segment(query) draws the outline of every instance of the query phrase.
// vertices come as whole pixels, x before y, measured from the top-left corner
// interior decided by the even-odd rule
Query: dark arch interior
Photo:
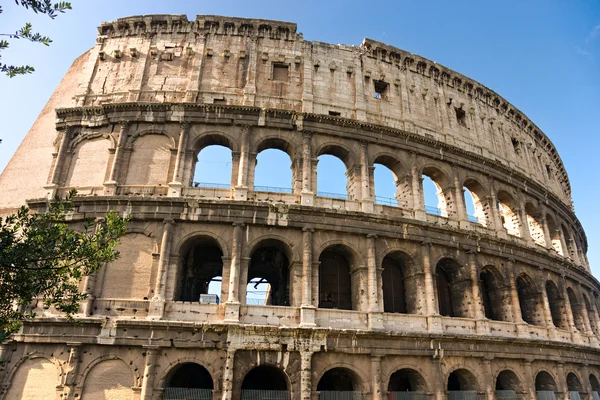
[[[199,301],[200,295],[208,293],[209,284],[213,278],[222,276],[223,264],[222,258],[223,254],[220,248],[212,238],[196,238],[191,240],[182,250],[183,255],[177,300],[195,302]]]
[[[544,371],[542,371],[537,374],[535,381],[535,387],[536,391],[556,391],[557,389],[556,384],[554,380],[550,374]]]
[[[509,390],[518,391],[519,385],[519,380],[516,374],[509,370],[503,370],[498,376],[496,380],[496,385],[495,390]]]
[[[406,269],[402,260],[393,259],[392,257],[386,256],[382,263],[383,271],[382,276],[384,308],[384,312],[395,313],[407,313],[407,304],[405,278],[404,274]]]
[[[350,265],[346,256],[341,249],[331,248],[324,251],[319,258],[320,263],[319,268],[319,308],[352,310],[351,286]]]
[[[447,387],[447,391],[466,391],[477,390],[475,378],[469,371],[460,369],[451,373],[448,378]]]
[[[585,327],[582,314],[581,305],[579,302],[577,297],[572,289],[573,288],[567,288],[567,293],[572,312],[575,325],[577,329],[581,332],[585,332]]]
[[[462,270],[460,264],[454,260],[449,258],[444,258],[437,263],[435,272],[436,274],[436,281],[439,311],[440,315],[454,317],[466,317],[468,307],[465,303],[465,295],[468,291],[469,281],[460,277]]]
[[[590,374],[589,379],[590,385],[592,389],[592,391],[600,392],[600,384],[597,378],[592,374]]]
[[[356,384],[354,374],[350,370],[343,368],[333,368],[325,373],[318,382],[317,391],[352,391],[356,390]]]
[[[556,327],[563,328],[567,328],[563,318],[563,313],[562,300],[557,287],[555,283],[551,281],[547,281],[545,286],[547,295],[552,318],[553,323]]]
[[[518,277],[516,282],[519,301],[523,321],[524,321],[530,324],[538,324],[538,314],[539,295],[537,292],[533,283],[529,277],[522,275]]]
[[[178,367],[172,372],[167,380],[167,387],[184,388],[207,389],[213,389],[213,381],[211,376],[207,369],[200,365],[195,363],[185,363]]]
[[[286,306],[290,305],[289,292],[289,260],[281,243],[274,241],[272,242],[266,242],[252,253],[248,271],[248,283],[256,278],[263,278],[270,286],[270,292],[266,300],[267,305]]]
[[[284,391],[288,390],[287,379],[283,371],[273,366],[259,366],[248,372],[245,377],[242,384],[242,390],[280,390]]]
[[[567,386],[569,391],[577,392],[581,392],[583,389],[579,379],[578,378],[574,373],[569,373],[567,376]]]
[[[503,315],[503,294],[501,289],[500,289],[498,281],[492,271],[488,269],[484,269],[480,274],[480,285],[481,291],[480,291],[486,318],[493,320],[504,320]]]
[[[402,369],[393,373],[390,379],[388,386],[388,392],[394,392],[417,391],[424,392],[426,391],[426,387],[424,378],[417,371],[410,369]]]

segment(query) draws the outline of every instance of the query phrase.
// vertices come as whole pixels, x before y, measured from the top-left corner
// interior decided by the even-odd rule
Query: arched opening
[[[361,395],[359,386],[360,380],[354,372],[346,368],[337,367],[329,370],[322,376],[317,385],[317,390],[319,393],[319,400],[344,399],[353,399]]]
[[[417,312],[417,291],[418,291],[416,279],[410,275],[414,267],[413,262],[406,254],[399,252],[395,252],[385,256],[382,262],[382,266],[383,270],[382,275],[384,307],[384,312],[395,313],[406,313],[411,314]]]
[[[422,183],[423,203],[425,206],[426,213],[445,217],[449,216],[451,208],[448,204],[452,202],[452,195],[449,193],[445,193],[443,189],[447,187],[447,179],[442,172],[432,167],[425,167],[422,172]]]
[[[515,400],[518,398],[517,394],[519,391],[520,382],[517,376],[513,371],[508,370],[504,370],[499,373],[496,379],[495,392],[496,390],[496,400]]]
[[[594,374],[590,374],[589,377],[589,381],[592,392],[592,400],[600,400],[600,383]]]
[[[544,371],[540,371],[536,376],[535,380],[535,384],[536,396],[537,400],[556,400],[556,395],[557,387],[554,379],[548,372]]]
[[[564,256],[564,251],[560,235],[560,231],[552,216],[548,215],[547,214],[546,219],[550,236],[552,247],[559,255]]]
[[[543,319],[541,318],[542,312],[540,294],[532,280],[528,275],[522,274],[517,278],[516,282],[519,301],[523,321],[530,324],[539,325],[543,325]]]
[[[464,270],[459,263],[452,259],[448,258],[443,258],[437,263],[435,273],[438,298],[439,313],[443,316],[456,317],[467,317],[469,312],[469,296],[468,298],[469,287],[471,283],[469,279],[464,276]]]
[[[573,289],[569,287],[567,289],[567,293],[572,312],[575,325],[576,329],[582,333],[586,332],[585,328],[584,319],[582,312],[582,308],[580,303]]]
[[[503,191],[499,191],[497,195],[498,204],[498,208],[500,216],[501,221],[504,228],[508,234],[519,237],[521,236],[520,229],[521,224],[519,218],[516,205],[512,197],[508,193]]]
[[[478,223],[484,226],[488,226],[490,212],[489,207],[489,203],[486,199],[488,195],[482,185],[473,179],[467,179],[464,183],[463,190],[467,216],[470,221]]]
[[[477,381],[474,375],[470,371],[463,369],[458,369],[449,374],[447,382],[448,400],[476,400],[478,387]]]
[[[353,310],[352,293],[352,282],[350,274],[350,262],[351,258],[349,253],[343,246],[331,246],[322,252],[319,258],[319,297],[318,308]]]
[[[254,191],[286,193],[292,193],[296,176],[296,168],[294,168],[290,156],[283,149],[277,148],[265,148],[259,152],[256,158],[256,163],[254,171]],[[284,142],[277,147],[288,148],[283,146]],[[278,143],[270,143],[272,146]]]
[[[552,319],[554,326],[558,328],[567,329],[568,327],[567,321],[565,317],[564,308],[564,302],[556,285],[552,280],[548,280],[545,285],[549,306],[551,313]]]
[[[484,308],[485,315],[489,320],[508,321],[509,319],[506,309],[504,291],[502,287],[502,278],[499,272],[494,268],[490,266],[486,266],[482,270],[479,277],[480,287],[480,292]]]
[[[411,178],[402,165],[398,160],[391,156],[385,155],[381,155],[374,160],[373,184],[370,186],[374,188],[375,202],[379,204],[391,206],[397,206],[401,208],[409,208],[412,203],[412,186]]]
[[[567,248],[567,253],[566,255],[573,260],[578,260],[577,249],[575,242],[570,232],[563,223],[561,226],[562,232],[564,236]]]
[[[163,399],[212,399],[214,385],[212,377],[206,368],[198,364],[189,362],[182,364],[174,368],[167,376]]]
[[[579,379],[575,374],[571,372],[567,376],[567,386],[569,393],[570,400],[579,400],[581,399],[580,394],[583,390],[583,388]]]
[[[388,385],[388,400],[418,400],[425,399],[427,388],[425,380],[420,373],[412,369],[406,368],[395,371],[391,376]],[[406,392],[410,392],[408,396]]]
[[[535,207],[531,203],[527,203],[525,209],[527,217],[527,221],[530,234],[531,238],[533,239],[534,243],[540,246],[546,246],[545,237],[543,227],[540,221],[539,217],[539,213]]]
[[[258,304],[258,302],[250,299],[263,299],[261,305],[290,306],[290,281],[288,249],[284,244],[276,240],[267,240],[261,243],[252,253],[248,269],[246,299],[247,304]]]
[[[319,152],[317,159],[316,176],[314,180],[317,182],[317,196],[341,199],[344,200],[356,200],[354,191],[355,181],[361,177],[355,177],[353,172],[350,172],[347,167],[350,155],[346,149],[335,146],[327,146]]]
[[[181,252],[181,263],[176,300],[181,301],[212,303],[217,303],[220,301],[221,289],[220,284],[223,273],[223,253],[217,242],[213,238],[201,236],[189,239],[182,247]]]
[[[282,370],[274,366],[267,365],[263,365],[254,368],[247,373],[242,383],[241,390],[241,400],[270,399],[285,400],[289,400],[290,396],[287,377]]]
[[[583,294],[584,306],[588,316],[588,320],[589,320],[592,331],[594,334],[598,334],[598,327],[596,323],[596,318],[595,311],[590,302],[587,296],[588,295]]]
[[[194,172],[192,182],[192,187],[206,188],[229,189],[232,179],[232,152],[227,145],[215,144],[208,145],[199,150],[196,157],[194,167]]]

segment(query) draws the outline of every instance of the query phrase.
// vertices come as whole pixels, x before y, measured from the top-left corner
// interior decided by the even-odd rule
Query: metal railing
[[[592,391],[592,399],[595,400],[600,400],[600,395],[598,391]]]
[[[442,211],[440,208],[432,206],[425,205],[425,210],[427,214],[430,214],[440,216],[442,215]]]
[[[556,395],[554,391],[536,391],[536,399],[539,400],[556,400]]]
[[[166,387],[163,396],[163,400],[213,400],[213,390],[208,389],[184,388]]]
[[[200,188],[209,188],[226,189],[230,189],[230,184],[215,183],[197,182],[193,182],[191,187]]]
[[[325,197],[338,199],[343,200],[348,200],[348,196],[347,194],[343,194],[327,192],[317,191],[317,196],[321,197]]]
[[[366,400],[366,396],[362,392],[356,391],[319,391],[319,400]]]
[[[478,392],[474,390],[465,390],[463,391],[448,391],[448,400],[477,400],[478,398]]]
[[[519,398],[514,390],[496,390],[495,395],[496,393],[496,400],[516,400]]]
[[[387,400],[427,400],[427,393],[423,392],[409,391],[399,391],[395,392],[388,392]]]
[[[581,397],[579,392],[577,391],[569,391],[569,396],[570,400],[581,400]]]
[[[246,389],[241,391],[241,400],[291,400],[290,392],[282,390],[250,390]]]
[[[397,199],[393,198],[384,197],[380,196],[375,196],[375,203],[378,204],[388,206],[398,206],[398,202]]]
[[[293,193],[292,188],[273,187],[267,186],[254,186],[254,191],[268,192],[285,193],[289,194]]]

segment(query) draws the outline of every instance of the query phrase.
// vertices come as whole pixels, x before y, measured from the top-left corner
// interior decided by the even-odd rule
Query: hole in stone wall
[[[197,187],[216,187],[229,188],[231,180],[232,164],[232,152],[228,147],[221,145],[210,145],[201,149],[197,156],[196,162],[194,168],[194,174],[192,180],[192,186]]]
[[[511,390],[515,392],[519,391],[519,380],[516,374],[509,370],[503,370],[498,376],[496,380],[496,385],[495,390]]]
[[[374,80],[373,83],[374,83],[375,97],[378,99],[385,99],[388,91],[389,85],[387,82],[382,81],[378,80]]]
[[[262,305],[287,306],[290,304],[289,291],[289,260],[280,242],[274,241],[268,241],[252,253],[251,259],[248,269],[248,281],[246,297],[247,305],[251,299],[262,300]]]
[[[333,368],[325,373],[318,382],[317,391],[344,391],[348,392],[356,390],[356,385],[354,373],[347,369],[343,368]]]
[[[195,363],[184,363],[173,370],[167,379],[167,388],[180,388],[203,389],[213,389],[214,387],[213,381],[211,376],[207,369],[200,365]]]
[[[546,292],[551,313],[552,320],[555,327],[562,328],[566,328],[566,322],[563,317],[564,315],[564,303],[557,286],[553,281],[546,281],[545,288]]]
[[[332,116],[341,116],[341,113],[336,111],[329,111],[329,115]]]
[[[396,371],[392,374],[388,386],[388,392],[406,392],[408,391],[415,392],[413,391],[426,392],[426,386],[424,378],[417,371],[407,368]],[[403,397],[391,396],[389,397],[394,399]]]
[[[177,300],[182,301],[199,302],[201,294],[209,294],[209,287],[212,282],[222,275],[223,263],[222,258],[223,254],[221,250],[212,238],[202,237],[190,239],[186,244],[182,252],[183,258],[182,264],[180,268],[181,273],[179,281],[179,287]],[[221,292],[211,294],[221,295]]]
[[[281,63],[274,63],[273,65],[272,80],[275,81],[284,82],[288,82],[289,80],[289,66],[285,64]]]
[[[456,108],[455,106],[455,113],[457,121],[461,126],[466,127],[466,112],[461,108]]]
[[[545,371],[540,371],[537,375],[535,381],[535,391],[556,391],[557,389],[556,383],[550,374]]]
[[[288,386],[286,377],[283,371],[273,366],[264,365],[255,368],[248,372],[244,378],[242,385],[242,390],[269,390],[284,391],[288,390]]]
[[[328,249],[323,252],[319,259],[320,263],[319,268],[319,308],[339,309],[352,310],[352,297],[350,270],[350,265],[346,257],[343,252],[337,249]]]
[[[520,142],[515,137],[511,137],[511,141],[513,148],[513,149],[518,155],[520,152]]]

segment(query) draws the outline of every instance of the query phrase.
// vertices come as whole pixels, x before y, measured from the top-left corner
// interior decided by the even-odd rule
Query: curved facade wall
[[[31,305],[42,317],[28,324],[2,348],[6,363],[2,396],[46,390],[28,379],[57,368],[56,397],[65,399],[256,398],[341,398],[351,391],[356,398],[530,398],[590,396],[599,391],[600,361],[599,283],[589,274],[586,237],[573,211],[567,174],[552,144],[532,122],[498,95],[474,81],[420,57],[368,39],[359,47],[304,41],[292,23],[199,15],[194,22],[179,16],[143,16],[101,25],[96,46],[74,63],[48,105],[1,176],[4,213],[26,201],[34,208],[43,209],[46,197],[77,189],[80,195],[73,221],[115,210],[133,218],[121,243],[121,258],[81,283],[88,295],[75,326],[38,304]],[[285,192],[254,186],[254,166],[259,152],[275,148],[290,155],[293,180]],[[198,152],[213,144],[232,150],[230,187],[211,187],[192,181]],[[346,167],[347,193],[340,196],[317,192],[317,161],[324,153],[340,158]],[[384,205],[375,198],[373,165],[383,164],[395,174],[396,197]],[[270,285],[266,304],[251,304],[246,295],[248,280],[263,277]],[[439,192],[435,211],[424,206],[423,176],[433,180]],[[198,302],[215,276],[222,279],[219,304]],[[474,196],[475,216],[466,214],[464,187]],[[16,178],[36,160],[40,165],[26,182]]]

